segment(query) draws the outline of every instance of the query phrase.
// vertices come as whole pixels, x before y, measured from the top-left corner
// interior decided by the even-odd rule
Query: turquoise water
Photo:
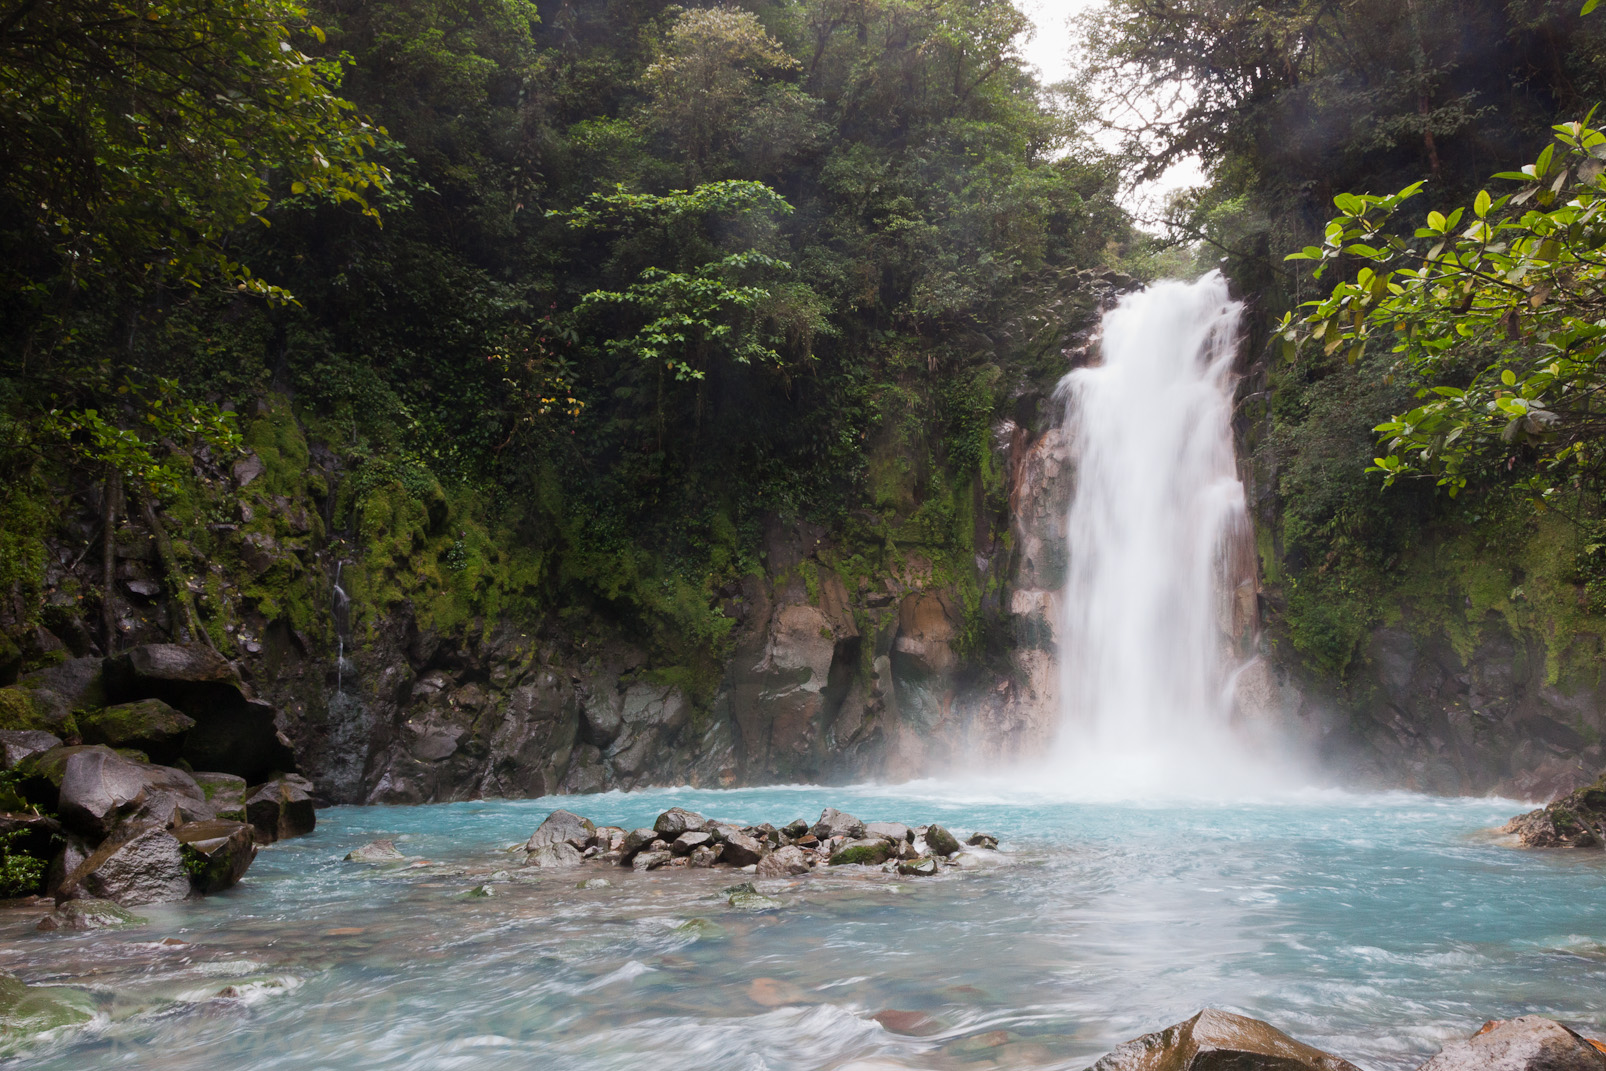
[[[1506,801],[1322,794],[1251,803],[1128,804],[998,798],[996,788],[923,784],[903,788],[692,790],[321,812],[316,834],[263,850],[242,886],[206,901],[144,909],[148,926],[82,935],[34,934],[37,909],[0,915],[0,965],[31,981],[79,985],[93,990],[105,1014],[89,1028],[48,1040],[4,1066],[85,1071],[98,1068],[405,1069],[854,1069],[1083,1068],[1118,1042],[1214,1005],[1256,1016],[1374,1071],[1413,1068],[1448,1038],[1466,1035],[1486,1019],[1538,1011],[1599,1034],[1606,1026],[1606,853],[1526,853],[1487,833],[1521,807]],[[489,900],[464,895],[509,862],[502,849],[525,838],[555,805],[631,828],[673,804],[748,823],[810,817],[832,804],[868,820],[932,821],[1002,837],[997,866],[929,879],[900,879],[855,867],[760,886],[786,905],[771,912],[739,913],[718,895],[741,874],[679,871],[638,875],[605,867],[493,882]],[[341,862],[349,849],[380,836],[431,865],[379,868]],[[579,879],[600,874],[614,886],[582,891]]]

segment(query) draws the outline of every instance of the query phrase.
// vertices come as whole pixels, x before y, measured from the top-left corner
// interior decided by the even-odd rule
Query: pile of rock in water
[[[660,814],[652,827],[629,830],[613,826],[596,826],[592,821],[564,810],[553,811],[523,846],[527,866],[570,868],[593,862],[649,871],[667,868],[732,868],[766,877],[786,877],[803,874],[820,865],[873,865],[908,876],[931,876],[944,866],[961,866],[978,859],[965,849],[997,850],[997,837],[975,832],[964,843],[941,825],[911,826],[894,822],[866,822],[833,808],[826,808],[813,825],[801,818],[779,828],[771,824],[743,825],[712,819],[677,806]]]
[[[1562,847],[1606,849],[1606,774],[1593,784],[1580,788],[1540,809],[1512,818],[1501,832],[1517,835],[1525,846],[1539,848]]]

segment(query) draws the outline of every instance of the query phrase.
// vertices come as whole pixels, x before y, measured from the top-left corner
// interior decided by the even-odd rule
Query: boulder
[[[711,835],[705,832],[686,832],[675,838],[671,846],[672,853],[676,855],[688,855],[698,847],[711,843]]]
[[[961,850],[961,846],[957,838],[943,827],[933,824],[927,828],[924,838],[928,846],[936,853],[945,856],[955,854]]]
[[[66,877],[56,894],[58,901],[82,898],[106,899],[125,906],[183,900],[191,894],[192,886],[179,841],[168,829],[148,826],[118,843],[106,842]]]
[[[900,823],[878,822],[865,823],[865,836],[882,838],[897,843],[901,842],[912,841],[913,837],[912,830],[907,826]]]
[[[312,783],[297,775],[286,775],[247,790],[243,800],[245,819],[253,829],[257,843],[264,844],[312,832],[316,824],[315,810],[311,793]]]
[[[112,706],[79,715],[77,721],[83,741],[87,744],[103,744],[113,748],[130,748],[144,752],[155,762],[166,764],[174,762],[181,756],[186,735],[195,724],[194,720],[161,700],[152,698]]]
[[[988,834],[976,832],[964,842],[968,846],[994,850],[998,849],[998,838]]]
[[[126,911],[111,901],[96,899],[67,900],[58,906],[52,913],[39,920],[35,929],[45,932],[58,931],[81,932],[130,925],[144,924],[147,920]]]
[[[240,821],[247,821],[245,798],[248,787],[244,779],[235,775],[218,772],[207,771],[194,773],[193,778],[202,791],[205,799],[217,817]]]
[[[185,823],[172,830],[173,837],[177,839],[195,892],[209,894],[232,886],[242,878],[255,856],[257,850],[252,827],[245,823],[220,819]]]
[[[589,846],[597,829],[590,820],[562,809],[550,813],[525,844],[526,852],[536,852],[544,847],[560,844],[566,844],[578,850]]]
[[[865,831],[865,825],[855,817],[832,808],[825,808],[820,817],[810,831],[813,835],[823,841],[835,836],[843,836],[853,839],[863,838]]]
[[[632,858],[631,865],[636,871],[654,870],[667,864],[674,858],[670,850],[647,850],[639,852]]]
[[[733,831],[725,837],[722,852],[722,861],[737,867],[742,867],[759,863],[766,853],[766,848],[759,840],[738,831]]]
[[[27,674],[19,680],[15,689],[6,689],[24,700],[23,710],[14,709],[18,704],[0,702],[0,711],[13,716],[24,712],[26,724],[3,724],[4,729],[46,729],[58,735],[69,735],[76,712],[98,709],[107,704],[103,675],[103,660],[96,657],[79,657]]]
[[[1095,1063],[1090,1071],[1359,1071],[1353,1064],[1296,1040],[1262,1021],[1208,1007],[1186,1021],[1124,1043]]]
[[[792,841],[809,833],[810,826],[806,820],[799,818],[782,827],[780,832]]]
[[[688,865],[693,868],[708,868],[713,866],[719,859],[722,852],[722,846],[706,844],[693,849],[688,858]]]
[[[540,845],[532,851],[527,852],[525,865],[541,868],[566,869],[580,866],[584,860],[582,851],[569,842],[561,840]]]
[[[1582,1036],[1553,1020],[1535,1014],[1509,1020],[1488,1022],[1468,1040],[1450,1042],[1418,1071],[1606,1071],[1606,1054]]]
[[[807,873],[810,869],[809,856],[804,850],[795,846],[784,846],[760,859],[757,865],[756,876],[762,878],[783,878]]]
[[[658,838],[655,830],[648,828],[639,828],[626,834],[620,846],[621,862],[626,863],[638,852],[642,850]]]
[[[897,868],[899,874],[906,876],[935,876],[938,872],[939,866],[936,860],[928,856],[900,862]]]
[[[126,759],[104,746],[84,746],[58,749],[43,756],[36,766],[54,783],[57,790],[56,808],[66,828],[92,838],[103,838],[146,797],[147,779],[142,764]]]
[[[62,740],[50,733],[40,730],[2,730],[0,734],[0,768],[10,770],[31,756],[62,746]]]
[[[387,863],[404,861],[405,857],[388,838],[369,842],[351,851],[344,857],[345,861],[364,863]]]
[[[0,1039],[12,1045],[31,1035],[51,1030],[88,1023],[96,1014],[96,1003],[90,995],[81,991],[59,986],[28,986],[10,972],[0,971]]]
[[[701,815],[675,806],[659,815],[653,829],[666,840],[673,841],[683,833],[692,832],[707,832],[709,825],[708,820]]]
[[[1503,832],[1517,835],[1525,846],[1539,848],[1561,847],[1590,848],[1606,848],[1606,774],[1593,784],[1577,790],[1537,810],[1513,818],[1503,828]]]
[[[221,771],[240,776],[257,785],[280,773],[297,769],[292,748],[276,727],[276,711],[271,705],[255,699],[229,662],[211,648],[198,644],[149,644],[136,647],[106,662],[106,691],[117,703],[153,698],[162,700],[196,721],[184,740],[183,756],[194,768]]]
[[[843,844],[830,856],[830,865],[878,865],[894,857],[895,848],[891,841],[876,836],[862,839],[849,841]]]

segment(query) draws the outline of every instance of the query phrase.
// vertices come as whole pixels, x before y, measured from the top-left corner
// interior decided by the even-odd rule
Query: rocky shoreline
[[[1524,846],[1536,848],[1568,847],[1573,848],[1606,848],[1606,773],[1591,785],[1580,788],[1548,804],[1544,807],[1513,818],[1502,829],[1503,833],[1516,835]]]

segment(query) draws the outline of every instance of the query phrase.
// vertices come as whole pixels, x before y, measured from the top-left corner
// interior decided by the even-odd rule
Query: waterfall
[[[349,627],[349,614],[350,602],[349,597],[340,582],[343,560],[337,560],[337,566],[333,584],[333,601],[334,621],[337,634],[337,696],[343,691],[343,674],[345,666],[344,650],[344,637]]]
[[[1069,372],[1060,385],[1077,477],[1067,518],[1068,566],[1060,640],[1061,714],[1055,766],[1087,789],[1118,792],[1231,787],[1244,765],[1231,729],[1230,679],[1237,667],[1232,644],[1232,572],[1247,532],[1245,493],[1236,473],[1231,421],[1235,353],[1242,305],[1231,300],[1219,272],[1192,283],[1162,282],[1124,298],[1104,319],[1101,363]]]

